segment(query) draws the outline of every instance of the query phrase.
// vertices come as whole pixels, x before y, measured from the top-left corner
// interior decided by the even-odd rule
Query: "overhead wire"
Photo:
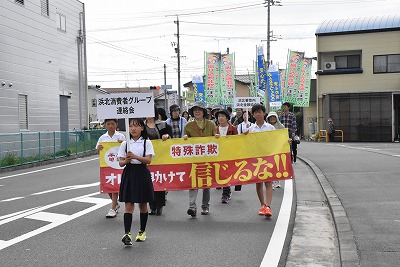
[[[142,57],[143,58],[158,62],[165,62],[158,57],[157,57],[143,53],[133,51],[111,44],[112,43],[143,40],[161,37],[166,37],[165,35],[163,36],[158,36],[129,39],[105,41],[91,37],[92,40],[97,40],[96,43],[103,45],[112,49]],[[255,2],[250,4],[225,8],[216,8],[213,10],[193,12],[183,12],[176,14],[180,16],[196,15],[232,11],[240,9],[260,7],[266,3]],[[332,4],[349,4],[369,2],[383,2],[388,0],[365,0],[361,1],[351,0],[346,1],[329,1],[321,2],[307,1],[295,2],[285,1],[285,5],[291,6],[298,5],[306,5],[311,4],[315,5]],[[205,25],[232,26],[255,27],[265,27],[265,25],[257,24],[246,24],[199,22],[181,21],[179,22],[183,23]],[[115,31],[120,30],[140,28],[162,25],[169,22],[159,22],[161,23],[146,24],[142,25],[119,27],[114,28],[98,29],[87,32]],[[208,38],[242,39],[261,39],[258,37],[242,37],[238,36],[230,37],[225,37],[209,35],[179,34],[182,36]],[[316,25],[320,23],[298,23],[296,24],[271,24],[275,27],[281,26],[286,27],[301,25],[303,26],[312,25]],[[304,36],[280,36],[284,39],[299,39],[314,38],[314,36],[310,37]],[[150,75],[153,70],[157,74],[164,71],[161,68],[160,71],[149,69],[147,70],[142,70]],[[177,63],[173,61],[166,60],[165,63],[176,65]],[[195,67],[192,69],[202,69],[202,67]],[[167,71],[167,73],[173,73],[173,71]],[[186,70],[182,70],[182,72],[189,70],[187,67]],[[166,15],[169,16],[177,16],[176,15]],[[141,71],[138,71],[134,73],[140,73]],[[97,74],[99,75],[105,75],[104,74]]]
[[[148,59],[154,61],[166,63],[170,63],[173,61],[166,60],[162,60],[158,57],[156,57],[149,55],[137,52],[131,51],[127,49],[117,46],[93,37],[89,37],[87,38],[92,39],[99,42],[98,43],[98,44],[114,49],[118,51],[123,52],[137,56]]]
[[[153,36],[140,38],[128,39],[112,40],[103,41],[93,42],[94,43],[99,43],[104,42],[111,43],[122,42],[137,41],[153,39],[160,38],[166,38],[168,36],[173,36],[172,34],[170,35],[165,35]]]
[[[165,18],[168,16],[175,16],[180,14],[184,12],[188,12],[194,10],[200,10],[205,9],[209,10],[207,12],[214,12],[209,9],[222,8],[226,8],[224,9],[229,10],[229,8],[232,8],[236,9],[239,7],[236,5],[242,5],[242,3],[236,3],[238,4],[223,5],[208,7],[200,7],[187,9],[175,10],[177,9],[171,10],[154,11],[135,13],[119,13],[117,18],[109,18],[113,20],[113,21],[118,20],[128,20],[141,19],[139,20],[148,19],[161,18]],[[262,5],[264,4],[259,1],[253,1],[255,2],[251,2],[247,3],[247,5],[252,4]],[[122,18],[123,15],[128,15],[129,17],[125,19],[126,18]],[[152,14],[158,14],[160,13],[164,13],[161,15],[156,15],[152,16]],[[104,14],[103,14],[101,19],[106,19]],[[100,21],[102,20],[96,19],[93,20]],[[164,15],[166,14],[173,14],[171,15]],[[135,15],[141,15],[136,17],[135,16]]]
[[[253,8],[258,6],[262,6],[265,4],[263,3],[259,3],[257,4],[253,4],[241,6],[228,8],[211,10],[207,11],[202,11],[186,13],[178,13],[170,15],[166,15],[166,17],[171,16],[176,16],[176,15],[180,16],[199,15],[211,13],[215,13],[224,12],[241,9],[249,8]]]
[[[156,23],[143,25],[127,26],[123,27],[107,28],[103,28],[91,30],[86,31],[88,32],[93,32],[110,31],[125,30],[129,29],[142,28],[154,26],[166,24],[171,22],[162,22],[160,23]]]
[[[254,27],[264,27],[267,25],[263,24],[243,24],[225,23],[220,23],[204,22],[186,21],[179,20],[180,23],[197,24],[203,25],[222,26],[241,26],[245,27],[249,26]],[[313,23],[300,23],[282,24],[271,24],[271,26],[301,26],[312,25],[316,25],[320,24],[320,22],[317,22]]]

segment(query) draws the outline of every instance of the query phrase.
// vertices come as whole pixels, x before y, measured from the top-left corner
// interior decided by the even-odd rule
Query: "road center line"
[[[282,202],[277,221],[269,243],[263,259],[261,263],[260,267],[273,267],[278,266],[279,261],[282,253],[284,242],[286,238],[291,212],[293,196],[293,180],[285,180],[284,194]]]
[[[87,184],[77,185],[61,187],[60,188],[52,189],[35,193],[31,194],[32,195],[40,195],[57,191],[67,191],[72,190],[85,188],[99,186],[100,182],[94,182],[96,183]]]
[[[0,202],[8,202],[20,199],[23,199],[25,197],[16,197],[12,198],[3,200],[0,200]]]
[[[16,174],[2,177],[0,177],[0,180],[15,177],[30,174],[45,171],[55,169],[68,166],[74,165],[91,161],[100,159],[98,158],[100,157],[96,157],[96,158],[85,160],[80,161],[72,163],[65,164],[57,166],[41,169],[33,171]]]

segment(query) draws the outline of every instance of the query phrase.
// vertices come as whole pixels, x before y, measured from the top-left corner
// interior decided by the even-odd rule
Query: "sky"
[[[186,82],[190,82],[193,76],[204,74],[204,52],[226,52],[229,47],[229,52],[235,54],[236,74],[244,74],[253,73],[253,63],[256,59],[256,46],[263,45],[266,55],[267,23],[267,11],[265,1],[213,0],[145,0],[79,0],[85,4],[88,75],[88,85],[97,84],[103,88],[126,87],[134,88],[164,85],[164,63],[166,67],[166,84],[171,84],[173,90],[177,90],[178,84],[176,44],[177,25],[173,22],[179,19],[181,62],[181,90]],[[304,52],[306,57],[316,57],[315,31],[320,24],[326,20],[330,20],[382,16],[398,14],[400,9],[400,0],[283,0],[270,7],[270,28],[273,34],[270,50],[272,64],[278,64],[280,68],[285,68],[288,49]]]

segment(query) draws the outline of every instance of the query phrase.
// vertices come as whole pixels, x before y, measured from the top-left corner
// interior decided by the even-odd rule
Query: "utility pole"
[[[280,1],[270,0],[266,0],[267,8],[267,59],[266,66],[268,70],[268,68],[271,62],[270,59],[270,46],[271,39],[270,20],[270,9],[271,5],[281,6]]]
[[[269,69],[270,64],[271,66],[270,51],[271,33],[272,33],[270,27],[270,9],[271,5],[276,5],[281,6],[280,1],[270,0],[265,0],[265,2],[267,5],[267,56],[266,65],[265,67],[268,73]],[[269,101],[267,97],[265,97],[267,113],[268,112],[270,111]]]
[[[266,64],[267,70],[268,70],[270,63],[270,31],[270,11],[271,1],[273,2],[273,0],[268,0],[267,0],[268,4],[267,5],[267,60]]]
[[[181,109],[182,109],[181,102],[181,88],[180,79],[180,43],[179,26],[179,18],[176,14],[177,20],[173,22],[176,24],[177,24],[177,35],[176,33],[177,41],[177,46],[176,50],[178,63],[178,104]]]
[[[164,89],[164,95],[165,107],[166,112],[167,110],[167,89]],[[164,85],[166,85],[166,64],[164,64]]]

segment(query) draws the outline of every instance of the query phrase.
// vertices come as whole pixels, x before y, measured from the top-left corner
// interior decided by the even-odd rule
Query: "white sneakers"
[[[115,218],[117,216],[117,212],[115,210],[111,209],[110,209],[106,216],[106,218]]]
[[[116,207],[115,211],[114,209],[110,209],[106,216],[106,218],[115,218],[117,215],[118,211],[117,211],[120,207],[118,203],[116,206]]]

